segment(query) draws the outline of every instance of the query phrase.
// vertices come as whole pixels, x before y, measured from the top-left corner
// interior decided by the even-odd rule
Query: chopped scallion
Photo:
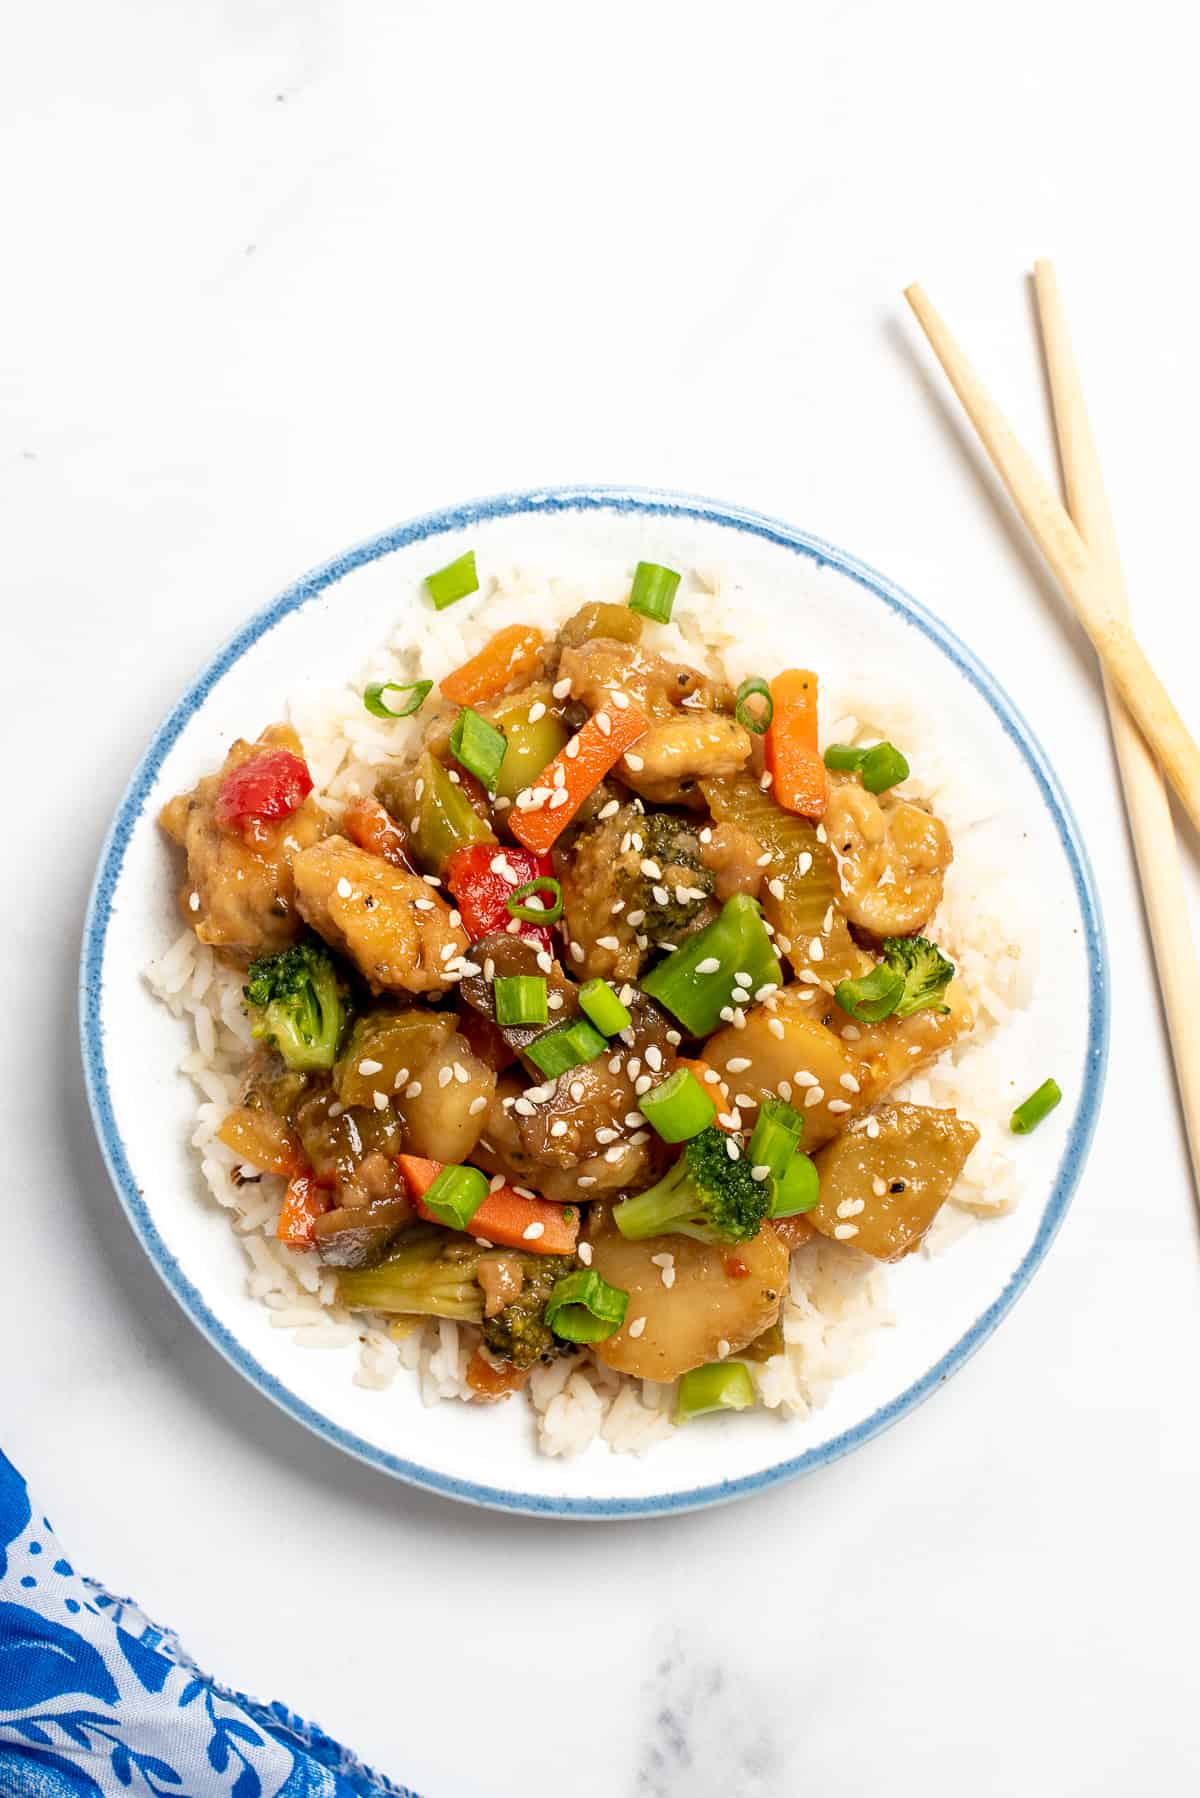
[[[436,572],[428,576],[426,583],[436,609],[440,611],[477,590],[479,586],[476,568],[475,552],[471,550]]]
[[[442,1168],[422,1197],[422,1205],[437,1221],[452,1229],[465,1230],[487,1195],[489,1188],[487,1176],[474,1167],[450,1164]]]
[[[581,1008],[594,1025],[607,1036],[615,1035],[632,1024],[632,1014],[604,980],[597,977],[589,980],[580,988],[579,997]]]
[[[749,1145],[748,1159],[752,1167],[768,1166],[772,1179],[781,1179],[795,1153],[804,1131],[805,1120],[802,1114],[781,1100],[767,1096],[762,1102]]]
[[[628,603],[631,610],[659,622],[668,622],[671,618],[674,598],[681,577],[679,573],[661,565],[648,562],[638,562]]]
[[[775,1218],[782,1218],[806,1212],[814,1208],[819,1200],[819,1176],[815,1163],[805,1154],[797,1152],[792,1155],[782,1176],[774,1182],[770,1215]]]
[[[497,778],[507,750],[507,742],[503,733],[470,708],[462,708],[450,732],[449,745],[451,752],[462,767],[479,779],[488,792],[494,792]]]
[[[686,1372],[679,1381],[674,1421],[681,1423],[704,1414],[722,1410],[739,1410],[752,1407],[756,1401],[751,1375],[743,1362],[723,1361],[708,1364]]]
[[[523,1052],[546,1078],[554,1079],[578,1065],[592,1061],[607,1048],[607,1040],[583,1018],[577,1018],[568,1024],[548,1032],[527,1044]]]
[[[496,1023],[501,1026],[541,1025],[548,1022],[547,980],[540,976],[497,976],[493,983]]]
[[[594,1269],[577,1269],[556,1282],[546,1302],[544,1313],[545,1322],[554,1333],[565,1341],[587,1343],[602,1341],[613,1335],[623,1324],[630,1298],[627,1292],[608,1284]]]
[[[865,790],[877,795],[907,779],[910,771],[906,757],[889,742],[884,741],[869,747],[859,747],[842,744],[831,745],[825,750],[823,759],[828,769],[860,773]]]
[[[421,680],[410,683],[372,683],[365,688],[363,699],[365,709],[374,716],[381,718],[399,719],[410,716],[419,710],[433,686],[432,680]],[[399,706],[388,705],[384,697],[388,694],[408,695]]]
[[[673,1144],[690,1140],[710,1125],[716,1115],[716,1104],[693,1074],[687,1068],[677,1068],[665,1081],[643,1094],[638,1101],[640,1110],[663,1141]]]
[[[755,735],[764,735],[770,726],[773,716],[773,700],[768,683],[761,676],[750,676],[743,680],[737,689],[735,701],[735,717],[741,725]],[[749,702],[753,699],[761,700],[763,704],[752,707]]]
[[[745,894],[738,894],[726,902],[719,916],[708,926],[688,938],[641,981],[642,990],[673,1013],[691,1037],[705,1037],[716,1031],[733,1002],[733,993],[745,978],[747,991],[757,993],[761,987],[782,984],[780,966],[763,923],[758,903]]]
[[[1018,1134],[1029,1134],[1061,1101],[1063,1096],[1060,1087],[1052,1077],[1045,1081],[1020,1105],[1013,1112],[1010,1125],[1012,1132]]]
[[[865,749],[845,744],[832,744],[825,750],[823,759],[826,767],[832,770],[854,772],[858,771],[866,753]]]
[[[514,917],[529,923],[548,924],[555,922],[562,916],[563,906],[561,884],[557,879],[547,876],[540,876],[517,887],[506,902],[508,912]],[[536,904],[521,903],[537,896],[544,892],[551,896],[544,904],[539,898]]]

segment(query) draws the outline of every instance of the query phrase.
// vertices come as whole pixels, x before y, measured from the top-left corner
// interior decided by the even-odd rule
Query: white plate
[[[432,1490],[480,1504],[540,1514],[593,1518],[672,1512],[752,1492],[847,1452],[902,1416],[953,1372],[996,1326],[1047,1250],[1077,1181],[1097,1114],[1107,1046],[1108,1004],[1102,924],[1086,856],[1056,777],[1006,695],[948,630],[883,578],[807,534],[751,513],[677,495],[603,488],[500,496],[422,518],[358,547],[305,578],[247,624],[187,692],[152,741],[123,798],[101,858],[85,931],[81,1002],[84,1058],[94,1118],[115,1187],[148,1256],[191,1317],[236,1368],[296,1419],[363,1460]],[[207,1199],[188,1140],[195,1093],[177,1071],[186,1028],[150,996],[139,970],[177,934],[172,858],[154,822],[162,802],[218,762],[232,737],[257,730],[312,673],[349,678],[390,629],[422,575],[474,546],[481,566],[523,564],[585,578],[590,570],[646,560],[726,570],[753,605],[777,618],[778,660],[883,679],[891,692],[915,694],[956,758],[1004,795],[986,828],[1021,885],[1038,896],[1041,974],[1019,1040],[1037,1051],[1016,1070],[1030,1085],[1053,1069],[1067,1100],[1018,1150],[1024,1197],[1012,1215],[986,1223],[933,1262],[916,1256],[888,1273],[899,1326],[885,1335],[866,1369],[839,1382],[828,1405],[803,1422],[764,1412],[705,1421],[638,1458],[595,1446],[573,1461],[538,1456],[528,1407],[421,1406],[415,1380],[403,1374],[382,1394],[353,1385],[354,1349],[306,1353],[246,1293],[244,1256],[226,1215]]]

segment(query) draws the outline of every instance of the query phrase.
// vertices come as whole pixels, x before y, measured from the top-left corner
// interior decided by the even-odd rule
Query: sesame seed
[[[456,956],[458,952],[455,944],[451,942],[443,945],[440,954],[440,958],[443,962],[447,962]]]
[[[732,1137],[726,1137],[725,1144],[725,1149],[729,1160],[737,1162],[740,1158],[740,1149]]]
[[[352,895],[352,889],[351,884],[347,878],[343,877],[337,881],[336,891],[339,897],[348,898]]]
[[[580,1101],[584,1098],[585,1088],[583,1082],[579,1080],[575,1080],[570,1083],[569,1088],[569,1092],[572,1099],[576,1102]]]
[[[732,1023],[734,1014],[732,1006],[725,1006],[720,1009],[719,1016],[722,1021]]]
[[[772,852],[768,850],[758,857],[755,865],[759,867],[764,867],[769,865],[773,858]]]
[[[739,1073],[748,1069],[751,1065],[750,1058],[739,1056],[728,1058],[724,1066],[728,1072]]]
[[[751,1109],[756,1105],[757,1101],[751,1096],[747,1094],[739,1092],[734,1095],[734,1101],[736,1106]]]
[[[382,1063],[374,1059],[364,1058],[358,1064],[358,1072],[366,1077],[382,1071]]]
[[[556,788],[549,799],[549,809],[554,810],[566,805],[570,802],[570,794],[563,788]]]
[[[422,800],[425,789],[425,782],[423,778],[418,778],[415,784],[414,791],[414,797],[417,804]]]
[[[557,681],[551,689],[553,697],[557,699],[563,699],[570,695],[572,687],[571,677],[567,676]]]
[[[624,1124],[631,1129],[635,1129],[641,1125],[643,1120],[640,1112],[636,1111],[632,1111],[624,1115]]]
[[[625,756],[625,761],[628,768],[635,772],[639,772],[643,770],[645,765],[643,757],[629,750]]]
[[[531,724],[538,722],[545,714],[547,708],[543,702],[537,701],[530,708],[528,715],[528,722]]]
[[[615,916],[619,915],[625,908],[626,901],[622,899],[615,900],[610,908],[610,915]]]
[[[619,1136],[619,1132],[613,1128],[605,1126],[595,1130],[595,1140],[603,1144],[615,1143]]]
[[[764,1181],[770,1176],[771,1170],[768,1164],[761,1164],[751,1167],[751,1175],[754,1180],[758,1182]]]
[[[687,904],[692,894],[692,889],[683,884],[676,884],[674,891],[677,902],[681,904]]]
[[[865,1201],[861,1199],[849,1198],[841,1202],[837,1208],[837,1216],[841,1219],[851,1218],[861,1213],[865,1208]]]
[[[634,1000],[636,989],[627,982],[622,985],[618,995],[622,1004],[628,1007]]]
[[[620,948],[620,943],[618,938],[614,935],[605,935],[597,939],[597,946],[611,952],[618,952]]]
[[[740,1116],[736,1113],[720,1113],[718,1116],[718,1122],[730,1130],[736,1130],[740,1124]]]
[[[469,1081],[469,1075],[467,1070],[461,1063],[456,1060],[452,1065],[453,1076],[456,1081],[461,1084],[467,1084]]]
[[[710,974],[718,972],[720,968],[720,962],[718,958],[709,956],[703,959],[696,965],[696,973],[701,974]]]
[[[496,1174],[491,1179],[489,1183],[489,1192],[495,1192],[501,1190],[506,1183],[505,1178],[502,1174]]]
[[[711,843],[713,834],[711,828],[706,826],[699,833],[699,841],[705,845]]]
[[[807,1070],[799,1069],[795,1071],[794,1077],[796,1084],[802,1087],[811,1087],[819,1084],[815,1075]]]
[[[768,1020],[768,1029],[771,1034],[779,1040],[783,1040],[785,1036],[785,1031],[783,1023],[778,1017],[773,1017]]]
[[[442,886],[441,878],[428,874],[421,876],[424,883],[436,888]]]
[[[768,770],[761,775],[759,783],[762,790],[767,792],[773,783],[773,774]]]
[[[741,1030],[746,1027],[746,1019],[744,1011],[740,1007],[734,1008],[732,1020],[735,1029]]]
[[[531,1117],[535,1115],[535,1106],[526,1098],[522,1096],[515,1099],[513,1108],[519,1115]]]
[[[661,1268],[673,1265],[674,1261],[674,1254],[664,1251],[653,1254],[650,1258],[652,1264]]]
[[[555,1011],[562,1008],[564,1001],[562,992],[554,992],[548,995],[547,1005],[550,1010]]]
[[[443,1089],[448,1086],[453,1078],[453,1074],[450,1066],[444,1066],[438,1071],[437,1080],[438,1086]]]
[[[839,1083],[845,1090],[856,1094],[860,1092],[860,1087],[859,1083],[855,1077],[848,1073],[844,1073],[839,1078]]]
[[[608,737],[611,733],[611,721],[606,713],[602,711],[594,714],[593,719],[597,727],[604,736]]]
[[[482,1094],[472,1100],[468,1108],[468,1115],[473,1116],[479,1115],[488,1105],[488,1098]]]
[[[767,884],[769,893],[778,900],[783,900],[785,896],[785,889],[783,881],[777,877],[773,877]]]
[[[790,1082],[785,1079],[777,1081],[776,1092],[779,1097],[786,1102],[790,1102],[793,1090]]]
[[[434,900],[422,898],[414,901],[413,904],[415,909],[423,912],[432,911],[436,909]]]
[[[567,741],[563,752],[568,759],[573,759],[577,758],[580,752],[579,736],[573,736]]]
[[[620,808],[618,801],[614,799],[609,801],[602,807],[597,815],[598,819],[604,820],[616,815]]]
[[[387,1108],[389,1103],[389,1099],[387,1094],[376,1089],[373,1093],[373,1102],[376,1109],[381,1111]]]
[[[646,878],[654,881],[661,880],[662,871],[659,865],[651,859],[647,858],[642,860],[640,864],[640,871]]]
[[[841,1032],[843,1039],[855,1041],[860,1039],[861,1035],[860,1029],[856,1026],[852,1024],[847,1024]]]
[[[522,1233],[522,1239],[531,1241],[540,1238],[544,1233],[545,1226],[542,1222],[536,1221],[526,1226]]]
[[[537,965],[542,972],[548,974],[553,971],[554,963],[553,958],[547,950],[542,949],[537,952],[536,961]]]
[[[485,959],[483,966],[483,971],[485,979],[490,982],[494,981],[496,969],[494,958],[490,956]]]
[[[806,1091],[804,1102],[807,1109],[822,1103],[825,1097],[824,1090],[818,1085],[813,1085]]]
[[[811,939],[809,950],[811,960],[818,962],[824,958],[824,949],[820,938],[815,937]]]
[[[828,841],[827,833],[825,827],[822,823],[818,823],[815,830],[815,834],[818,842],[825,845]]]
[[[592,1245],[585,1241],[578,1244],[577,1256],[584,1266],[591,1266],[593,1255]],[[590,1181],[590,1177],[585,1176],[579,1181],[580,1185]]]
[[[405,1097],[410,1099],[419,1097],[423,1090],[422,1083],[418,1080],[412,1080],[405,1089]]]
[[[754,997],[756,1001],[762,1003],[773,999],[776,992],[775,984],[767,982],[755,990]]]
[[[201,903],[200,896],[197,891],[193,891],[188,898],[189,909],[194,913],[199,911]]]
[[[605,1150],[604,1155],[605,1160],[610,1164],[614,1164],[621,1160],[625,1151],[622,1146],[618,1144]]]
[[[662,1285],[668,1289],[672,1288],[676,1280],[676,1271],[673,1265],[664,1269],[661,1275]]]
[[[837,1099],[831,1099],[828,1104],[829,1111],[833,1113],[844,1113],[848,1112],[852,1109],[851,1105],[848,1101]]]
[[[608,1064],[608,1068],[610,1072],[615,1074],[619,1073],[622,1065],[622,1060],[619,1053],[610,1058]]]
[[[628,913],[627,921],[630,926],[635,929],[644,922],[646,913],[643,909],[637,909]]]
[[[648,1066],[655,1071],[661,1070],[662,1064],[662,1052],[655,1044],[650,1043],[645,1050],[645,1059]]]
[[[627,709],[629,705],[629,699],[627,694],[620,690],[613,690],[610,695],[613,705],[619,709]]]
[[[813,864],[812,852],[804,851],[797,860],[796,869],[797,875],[802,878],[808,874]]]
[[[670,896],[665,886],[655,884],[652,888],[652,892],[655,902],[661,906],[666,906],[669,902]]]
[[[706,1068],[702,1077],[704,1082],[710,1084],[720,1084],[720,1077],[716,1069]]]
[[[634,1087],[635,1093],[640,1096],[649,1090],[654,1083],[651,1076],[647,1074],[642,1074],[635,1080]]]
[[[630,845],[640,856],[644,849],[644,840],[641,834],[636,831],[630,832]]]
[[[577,963],[583,962],[585,958],[585,953],[582,947],[577,943],[571,942],[569,946],[569,952],[571,959]]]
[[[566,1135],[568,1130],[568,1126],[566,1122],[560,1119],[551,1124],[549,1132],[550,1136],[556,1138],[560,1138]]]
[[[858,1226],[851,1223],[840,1223],[833,1229],[833,1236],[839,1240],[848,1240],[858,1234]]]
[[[406,1066],[398,1070],[394,1077],[393,1084],[394,1091],[399,1091],[409,1079],[410,1071]]]
[[[634,1338],[640,1337],[644,1331],[646,1323],[646,1319],[644,1315],[635,1319],[629,1324],[627,1333],[629,1337]]]
[[[532,1101],[540,1103],[551,1097],[554,1089],[554,1082],[548,1082],[542,1085],[528,1088],[526,1096]]]
[[[832,903],[827,909],[823,920],[822,931],[824,935],[828,935],[832,929],[833,925],[834,909]]]
[[[718,1359],[724,1359],[730,1354],[731,1345],[729,1341],[725,1339],[719,1339],[717,1346],[717,1353]]]

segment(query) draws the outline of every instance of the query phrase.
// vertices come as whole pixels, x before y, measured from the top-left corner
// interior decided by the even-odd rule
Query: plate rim
[[[1002,685],[946,624],[898,585],[857,557],[796,526],[749,508],[668,489],[613,485],[571,485],[508,491],[425,512],[360,542],[307,572],[256,612],[212,656],[162,721],[134,768],[103,842],[85,916],[79,974],[80,1043],[89,1108],[110,1178],[132,1230],[167,1288],[214,1348],[259,1391],[322,1439],[378,1470],[432,1493],[504,1512],[579,1520],[608,1520],[677,1514],[760,1492],[840,1459],[898,1422],[963,1366],[1007,1314],[1049,1251],[1078,1184],[1095,1129],[1107,1068],[1110,1006],[1108,956],[1101,906],[1091,865],[1069,801],[1037,737]],[[280,621],[357,568],[412,544],[490,520],[515,516],[605,511],[689,518],[745,532],[843,573],[920,631],[949,659],[995,715],[1031,771],[1068,861],[1083,926],[1088,969],[1088,1022],[1084,1086],[1034,1240],[996,1298],[920,1378],[839,1435],[748,1475],[673,1492],[627,1497],[549,1495],[512,1490],[445,1474],[374,1445],[312,1406],[260,1363],[213,1312],[166,1245],[135,1180],[113,1109],[104,1052],[103,974],[109,922],[128,843],[166,754],[220,679],[245,652]]]

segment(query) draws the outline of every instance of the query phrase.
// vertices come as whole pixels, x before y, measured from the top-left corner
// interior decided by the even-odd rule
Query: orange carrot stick
[[[530,674],[536,669],[544,642],[543,634],[537,629],[517,624],[505,628],[494,634],[480,652],[440,681],[441,692],[454,704],[472,705],[495,696],[514,680]]]
[[[816,820],[824,815],[828,794],[826,773],[818,747],[817,695],[818,675],[806,670],[785,670],[770,683],[774,714],[764,744],[765,764],[773,776],[772,795],[785,810]]]
[[[546,853],[587,797],[648,728],[647,720],[634,707],[619,708],[609,702],[600,708],[537,777],[536,786],[519,795],[507,819],[512,832],[524,846],[536,853]],[[527,803],[534,792],[540,797],[536,806]]]
[[[313,1247],[313,1223],[328,1207],[328,1195],[319,1188],[311,1173],[301,1173],[292,1177],[287,1188],[276,1231],[277,1239],[290,1248],[305,1250]]]
[[[470,1221],[467,1234],[484,1237],[496,1244],[535,1253],[572,1254],[578,1238],[579,1211],[577,1206],[564,1206],[505,1186],[489,1193]],[[419,1214],[430,1221],[439,1222],[423,1205],[423,1196],[444,1165],[436,1161],[402,1154],[396,1159]]]

